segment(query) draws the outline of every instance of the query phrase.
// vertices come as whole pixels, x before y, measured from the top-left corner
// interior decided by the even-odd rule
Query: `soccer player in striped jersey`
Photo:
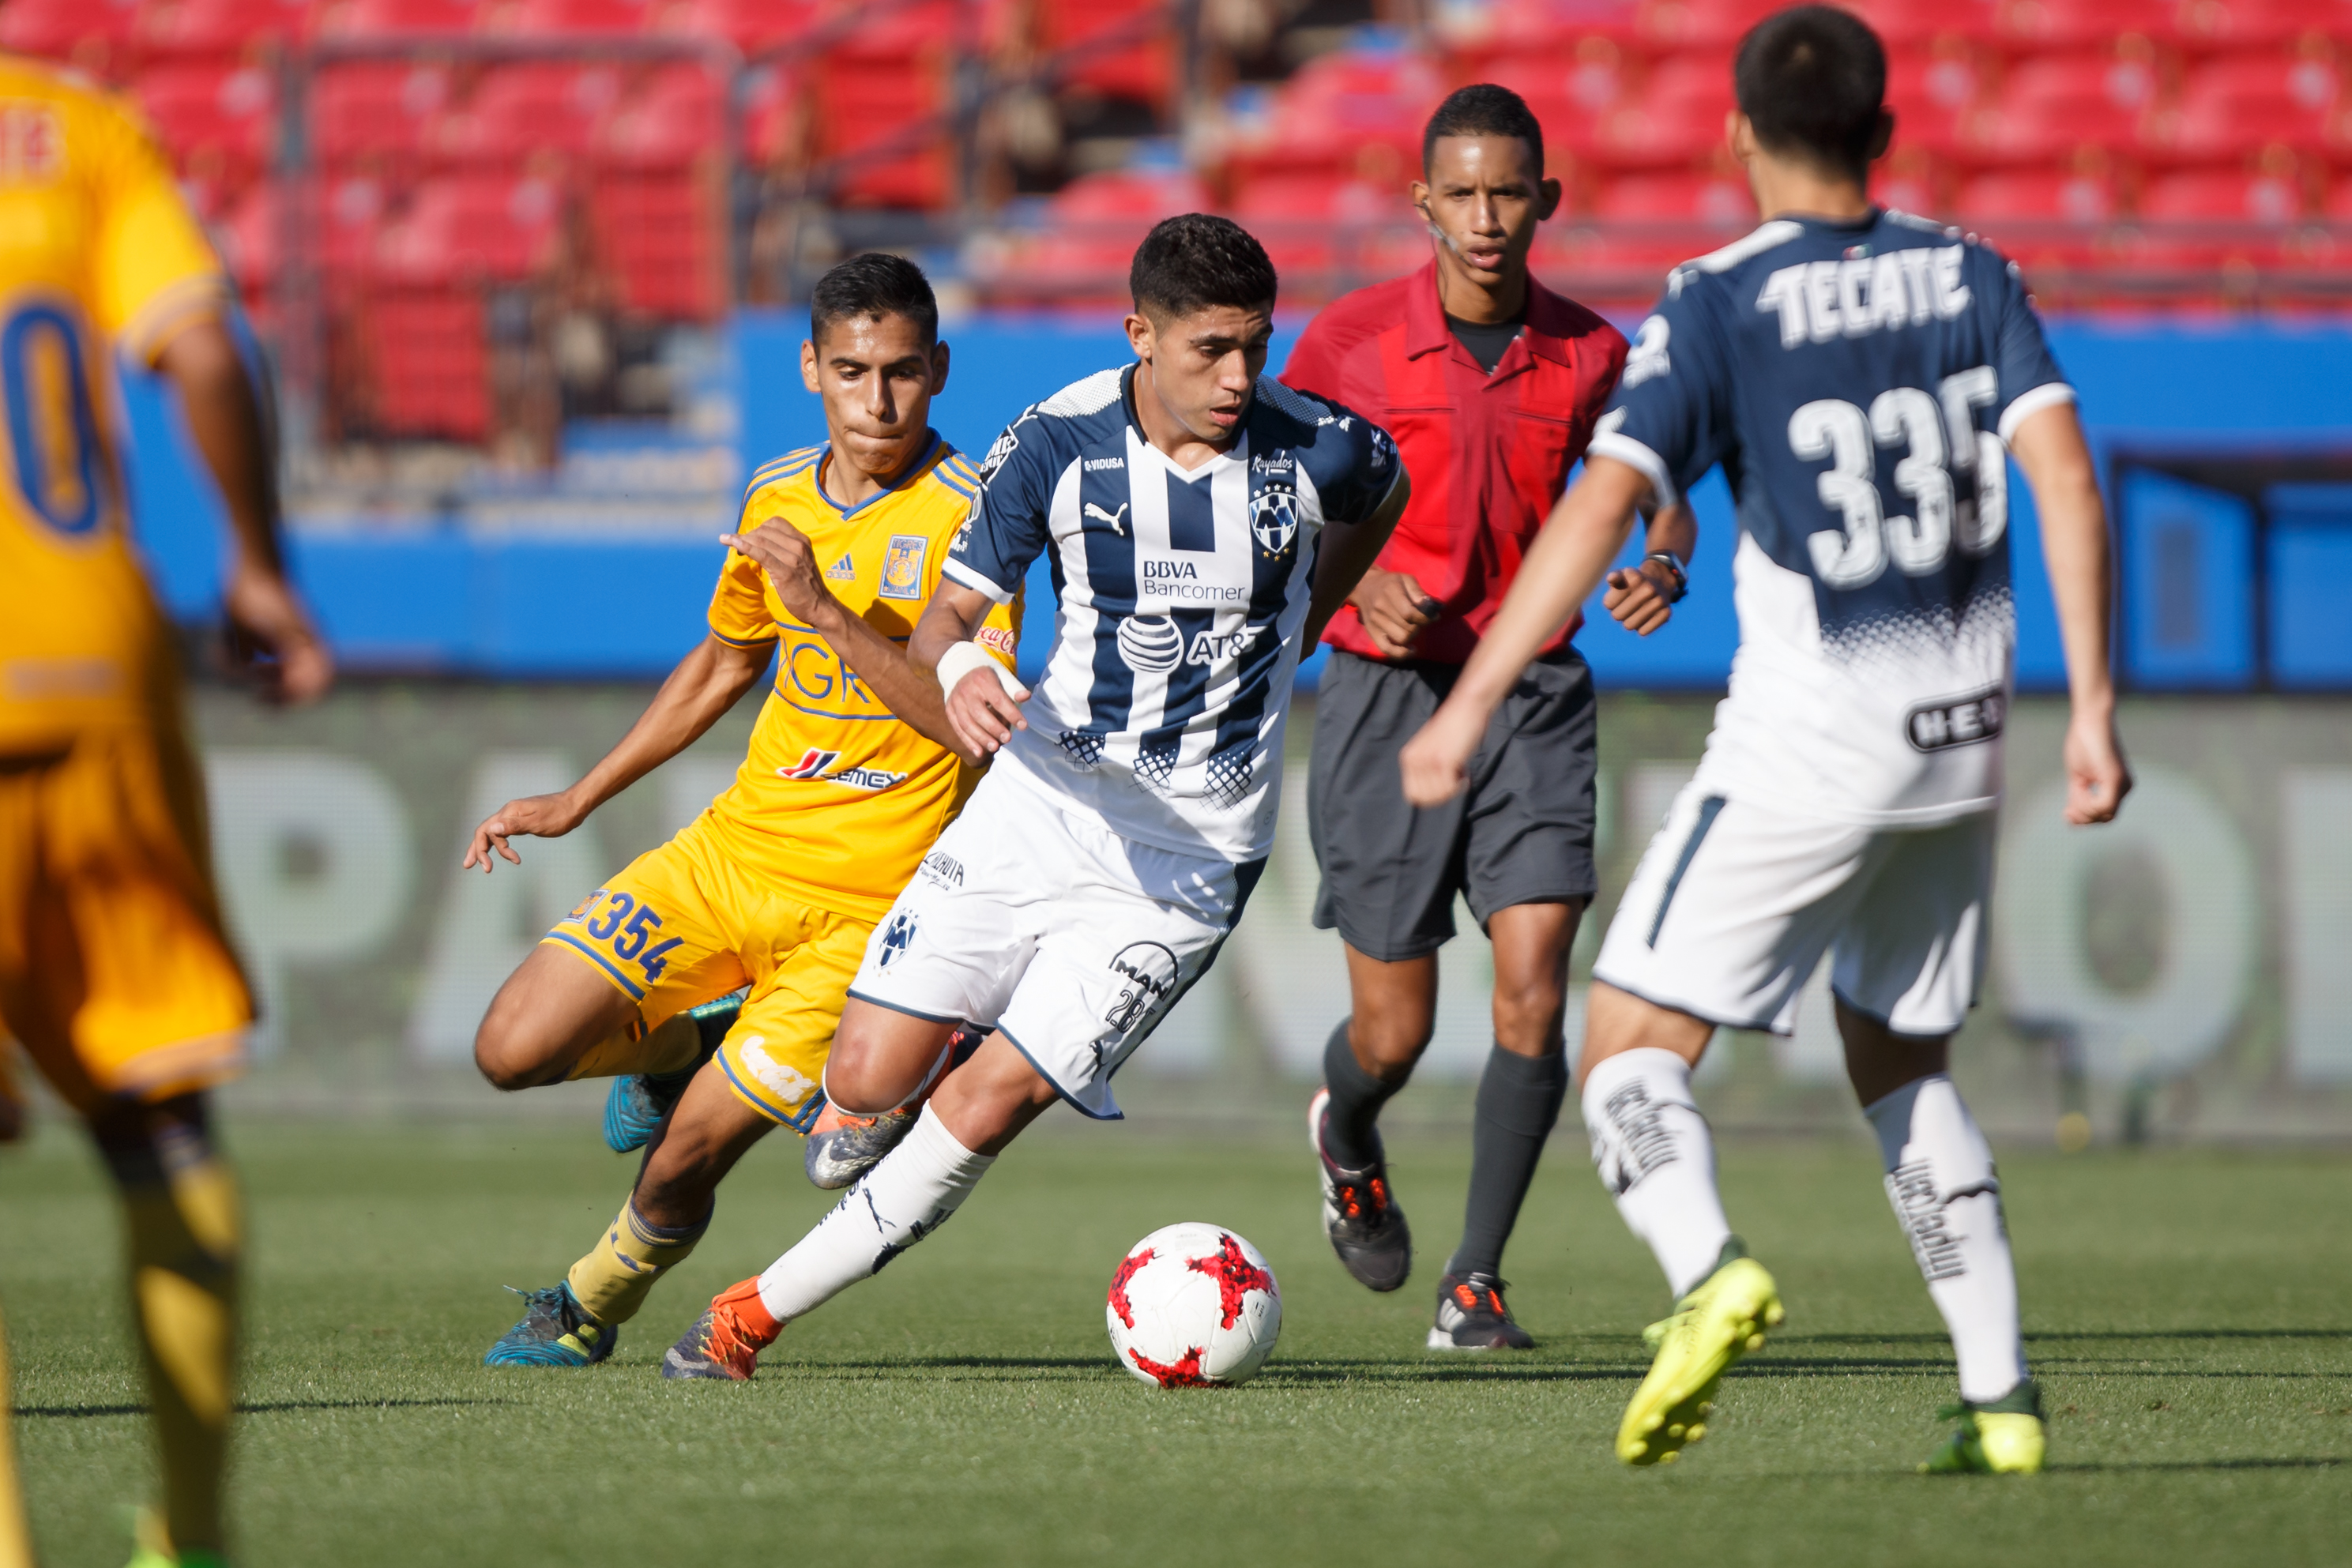
[[[2015,1280],[1991,1153],[1947,1071],[1949,1042],[1975,998],[1982,964],[2015,632],[2009,567],[2007,466],[2012,454],[2033,488],[2073,693],[2064,755],[2071,822],[2107,821],[2131,785],[2113,722],[2105,517],[2074,402],[2016,270],[1970,236],[1872,204],[1866,166],[1888,143],[1885,52],[1868,26],[1841,9],[1801,5],[1759,23],[1738,51],[1731,136],[1766,221],[1746,239],[1677,268],[1636,340],[1581,478],[1561,500],[1453,693],[1401,757],[1407,798],[1428,806],[1454,796],[1491,714],[1526,664],[1596,587],[1643,502],[1668,503],[1721,462],[1738,500],[1736,596],[1742,639],[1705,758],[1633,874],[1594,966],[1579,1089],[1596,1163],[1626,1222],[1654,1251],[1677,1306],[1654,1331],[1655,1361],[1620,1423],[1617,1455],[1633,1465],[1671,1460],[1703,1434],[1722,1372],[1783,1315],[1776,1283],[1729,1230],[1689,1077],[1717,1026],[1790,1032],[1801,989],[1827,952],[1850,1079],[1881,1146],[1888,1194],[1957,1351],[1960,1425],[1924,1469],[2005,1472],[2039,1470],[2046,1436],[2020,1334]]]
[[[868,944],[826,1071],[829,1096],[868,1114],[908,1103],[962,1019],[996,1030],[938,1088],[912,1130],[806,1238],[761,1275],[726,1291],[665,1359],[665,1375],[743,1379],[780,1330],[944,1223],[1009,1142],[1058,1098],[1091,1118],[1118,1118],[1110,1079],[1213,960],[1265,863],[1279,799],[1284,733],[1296,665],[1376,556],[1411,490],[1387,433],[1344,409],[1264,375],[1277,279],[1260,245],[1230,220],[1192,214],[1160,224],[1135,254],[1128,329],[1136,361],[1076,382],[1024,413],[996,442],[982,469],[983,485],[910,650],[916,664],[935,668],[958,740],[997,758],[965,814],[940,842]],[[1034,695],[1006,676],[971,639],[1044,555],[1059,599],[1055,643]]]
[[[487,872],[519,835],[557,836],[701,735],[773,664],[776,674],[735,782],[696,821],[584,896],[521,964],[493,1001],[477,1036],[477,1064],[502,1090],[596,1076],[618,1077],[607,1103],[606,1138],[618,1153],[652,1144],[628,1202],[562,1282],[528,1293],[527,1313],[485,1356],[490,1365],[580,1366],[604,1360],[661,1274],[688,1255],[709,1221],[717,1185],[748,1148],[779,1124],[812,1134],[826,1108],[818,1087],[845,990],[876,923],[972,789],[980,758],[927,737],[947,732],[937,685],[910,667],[901,646],[978,490],[978,476],[927,423],[950,367],[931,287],[911,262],[875,254],[840,264],[814,289],[803,376],[823,400],[830,442],[782,457],[753,476],[709,613],[709,635],[679,665],[625,738],[570,790],[509,802],[479,825],[465,862]],[[986,657],[1011,664],[1017,623],[1011,603],[992,607],[975,636]],[[821,1185],[846,1185],[812,1162]]]

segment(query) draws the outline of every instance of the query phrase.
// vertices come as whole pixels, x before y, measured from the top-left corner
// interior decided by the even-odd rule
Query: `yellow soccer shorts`
[[[644,1026],[650,1030],[681,1010],[748,985],[751,993],[716,1057],[734,1094],[756,1113],[805,1134],[822,1109],[821,1077],[851,981],[875,923],[793,898],[729,860],[698,822],[638,858],[557,923],[542,942],[572,952],[637,1004]]]
[[[86,731],[43,751],[0,756],[0,1032],[14,1034],[62,1097],[86,1114],[120,1100],[155,1101],[209,1087],[240,1070],[253,1010],[247,985],[225,933],[212,878],[201,777],[173,715],[150,726]]]

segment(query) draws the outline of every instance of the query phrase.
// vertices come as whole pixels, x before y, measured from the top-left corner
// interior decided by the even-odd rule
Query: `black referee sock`
[[[1453,1275],[1498,1275],[1503,1249],[1512,1230],[1547,1139],[1559,1116],[1568,1091],[1570,1074],[1564,1053],[1529,1059],[1496,1046],[1491,1052],[1477,1092],[1472,1171],[1462,1240],[1446,1269]]]
[[[1405,1083],[1402,1076],[1394,1083],[1384,1083],[1360,1066],[1349,1042],[1349,1020],[1342,1019],[1328,1040],[1324,1060],[1326,1085],[1330,1096],[1323,1144],[1333,1160],[1346,1170],[1362,1170],[1382,1156],[1376,1124],[1381,1107]]]

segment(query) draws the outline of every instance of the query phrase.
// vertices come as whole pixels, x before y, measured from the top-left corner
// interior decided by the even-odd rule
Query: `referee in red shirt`
[[[1314,922],[1345,942],[1353,1012],[1330,1036],[1310,1122],[1320,1162],[1327,1231],[1350,1275],[1376,1291],[1400,1288],[1411,1270],[1411,1237],[1388,1180],[1376,1119],[1433,1037],[1440,946],[1455,934],[1453,904],[1464,894],[1495,949],[1495,1042],[1477,1092],[1472,1177],[1464,1234],[1441,1281],[1431,1349],[1528,1348],[1533,1342],[1505,1307],[1500,1257],[1570,1082],[1561,1034],[1569,956],[1582,910],[1594,893],[1595,709],[1590,672],[1563,632],[1498,712],[1462,797],[1421,812],[1403,801],[1397,754],[1450,691],[1588,442],[1625,364],[1626,340],[1602,319],[1532,278],[1527,261],[1538,225],[1559,206],[1560,183],[1544,177],[1541,127],[1521,99],[1497,85],[1461,89],[1440,107],[1424,131],[1424,177],[1411,193],[1436,243],[1430,267],[1339,299],[1308,325],[1282,380],[1359,411],[1393,434],[1414,493],[1388,546],[1324,635],[1333,651],[1318,688],[1309,791],[1310,831],[1323,877]],[[1681,544],[1611,580],[1610,610],[1645,635],[1681,594],[1689,533],[1678,513],[1654,521],[1650,542]]]

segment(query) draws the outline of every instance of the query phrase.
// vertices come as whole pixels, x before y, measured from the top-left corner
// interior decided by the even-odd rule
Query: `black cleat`
[[[1442,1277],[1436,1316],[1425,1344],[1431,1350],[1532,1349],[1535,1342],[1512,1318],[1501,1294],[1507,1286],[1500,1279],[1483,1274],[1456,1275],[1449,1273]]]
[[[1310,1138],[1318,1159],[1324,1228],[1344,1269],[1358,1281],[1372,1291],[1385,1292],[1400,1289],[1409,1278],[1412,1260],[1411,1237],[1405,1216],[1391,1192],[1383,1157],[1360,1171],[1338,1166],[1326,1150],[1324,1139],[1329,1096],[1328,1088],[1318,1090],[1309,1104]]]

